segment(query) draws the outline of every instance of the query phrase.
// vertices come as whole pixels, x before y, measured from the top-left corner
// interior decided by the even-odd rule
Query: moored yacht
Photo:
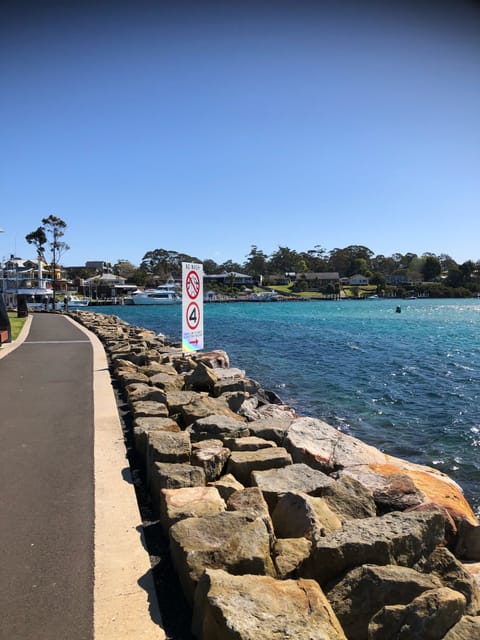
[[[158,287],[155,289],[147,289],[143,291],[138,290],[125,298],[125,304],[146,305],[152,305],[175,304],[181,303],[181,296],[174,289],[163,286]]]

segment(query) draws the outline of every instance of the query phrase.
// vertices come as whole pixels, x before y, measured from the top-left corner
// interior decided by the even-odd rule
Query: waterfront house
[[[243,286],[252,287],[254,283],[252,276],[235,272],[223,272],[219,274],[204,274],[204,280],[205,284],[214,284],[225,285],[233,287],[239,287]]]
[[[356,274],[348,278],[348,282],[349,286],[365,286],[369,284],[369,280],[367,277],[360,274]]]
[[[338,272],[308,272],[301,274],[297,274],[296,279],[297,283],[303,282],[306,287],[306,290],[311,291],[315,291],[320,290],[329,285],[337,285],[340,281]]]
[[[110,273],[103,273],[83,281],[82,290],[83,288],[83,294],[90,298],[97,299],[113,299],[124,296],[137,289],[137,285],[126,285],[126,278]]]

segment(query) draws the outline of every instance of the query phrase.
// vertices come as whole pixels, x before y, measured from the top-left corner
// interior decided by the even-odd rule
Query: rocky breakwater
[[[172,561],[192,613],[192,632],[196,638],[207,640],[247,639],[370,640],[470,640],[480,637],[480,595],[473,568],[480,559],[480,525],[455,481],[434,469],[398,459],[341,432],[318,419],[297,416],[294,410],[230,364],[226,352],[218,351],[185,355],[179,347],[144,329],[131,326],[116,317],[87,312],[75,312],[70,315],[99,336],[110,358],[112,375],[119,383],[132,416],[134,448],[144,470],[144,480],[156,513],[169,540]]]

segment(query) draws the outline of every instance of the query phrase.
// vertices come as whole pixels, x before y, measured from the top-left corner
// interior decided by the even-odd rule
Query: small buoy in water
[[[398,306],[396,308],[396,313],[401,313],[401,308],[402,307]]]

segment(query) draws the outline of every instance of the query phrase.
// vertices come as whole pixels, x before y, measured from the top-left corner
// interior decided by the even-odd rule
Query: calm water
[[[231,365],[245,369],[248,376],[257,379],[264,387],[275,391],[301,414],[318,417],[391,454],[440,469],[459,481],[478,514],[480,507],[480,300],[417,300],[401,300],[401,313],[395,313],[397,302],[389,300],[289,303],[237,303],[205,305],[205,349],[224,349],[230,355]],[[181,332],[181,306],[127,307],[98,307],[96,311],[115,314],[133,324],[149,328],[180,341]]]

